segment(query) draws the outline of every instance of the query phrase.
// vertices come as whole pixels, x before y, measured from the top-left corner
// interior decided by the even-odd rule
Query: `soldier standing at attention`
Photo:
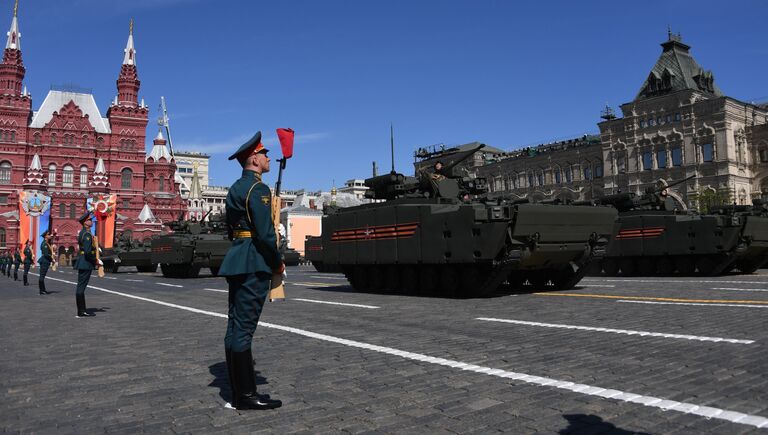
[[[8,254],[4,251],[0,256],[0,272],[1,276],[6,274],[6,269],[9,262],[8,261]]]
[[[262,174],[268,172],[270,160],[261,141],[261,132],[257,132],[251,139],[240,147],[228,160],[237,159],[243,169],[241,177],[231,186],[226,199],[226,217],[232,241],[232,245],[225,257],[219,271],[219,276],[226,276],[229,288],[229,304],[227,329],[224,341],[226,359],[232,395],[232,406],[237,409],[273,409],[281,406],[282,402],[257,393],[251,349],[252,341],[262,309],[268,294],[273,274],[283,274],[284,266],[276,246],[276,238],[271,212],[271,191],[261,180]]]
[[[21,245],[18,250],[17,248],[14,253],[14,281],[18,281],[18,270],[22,262],[22,258],[20,253]]]
[[[93,224],[91,217],[91,213],[87,212],[78,219],[82,226],[78,236],[79,254],[75,263],[75,269],[78,270],[78,281],[76,289],[77,318],[94,316],[94,314],[87,312],[85,298],[85,291],[91,276],[92,271],[96,268],[96,250],[98,247],[94,246],[92,236],[90,230]]]
[[[50,266],[54,261],[52,253],[51,243],[53,235],[48,229],[40,236],[44,239],[41,245],[41,255],[38,261],[40,265],[39,282],[38,280],[39,288],[39,295],[45,295],[50,293],[46,291],[45,282],[45,277]]]
[[[31,242],[27,239],[25,247],[23,252],[24,256],[23,265],[24,263],[23,281],[23,285],[26,286],[28,285],[28,274],[31,266],[33,262],[33,256],[31,248]]]
[[[12,266],[13,264],[14,257],[13,256],[13,252],[9,251],[7,252],[6,267],[6,273],[8,278],[10,279]]]

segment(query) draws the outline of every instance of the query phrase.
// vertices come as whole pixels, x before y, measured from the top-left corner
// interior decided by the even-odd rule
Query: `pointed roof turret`
[[[38,154],[35,154],[23,180],[23,185],[25,189],[38,190],[46,190],[47,186],[47,181],[43,172],[40,158]]]
[[[635,100],[654,97],[659,95],[663,95],[682,90],[695,90],[711,97],[719,97],[723,95],[719,88],[714,83],[714,77],[711,71],[705,71],[695,60],[689,52],[691,47],[683,43],[681,35],[672,33],[671,28],[668,32],[668,40],[661,44],[663,49],[662,53],[643,84]]]
[[[156,219],[148,204],[145,203],[145,204],[140,213],[138,217],[138,220],[142,223],[146,223],[148,222],[153,223],[157,220]]]
[[[6,49],[11,49],[20,50],[21,46],[20,42],[21,34],[18,27],[18,0],[16,0],[14,8],[14,13],[10,29],[7,34],[8,38],[7,40]]]
[[[162,134],[162,130],[160,128],[156,137],[153,142],[153,147],[150,153],[145,160],[149,162],[151,158],[155,162],[159,162],[162,157],[168,162],[174,161],[170,153],[166,144],[167,143]]]
[[[110,186],[104,163],[102,158],[99,158],[93,174],[92,179],[89,184],[90,191],[95,192],[105,192],[109,190]]]
[[[198,172],[197,167],[198,169],[198,164],[195,162],[193,172],[194,170],[190,188],[189,199],[202,199],[202,189],[200,183]]]
[[[129,29],[129,34],[126,46],[124,50],[124,56],[123,65],[136,65],[136,61],[135,57],[136,53],[134,46],[133,35],[133,19],[131,18]]]

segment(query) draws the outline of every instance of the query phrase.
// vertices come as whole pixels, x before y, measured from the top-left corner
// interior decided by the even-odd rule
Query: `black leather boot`
[[[95,316],[92,314],[87,312],[86,309],[85,299],[84,295],[77,295],[76,293],[77,316],[78,317],[90,317]]]
[[[242,352],[231,352],[230,356],[233,366],[234,383],[233,402],[233,406],[239,410],[253,409],[260,410],[272,409],[280,407],[283,403],[279,400],[271,399],[267,396],[259,395],[256,390],[255,379],[252,356],[250,350]]]
[[[42,295],[46,295],[50,293],[48,292],[47,292],[44,281],[39,281],[39,294]]]

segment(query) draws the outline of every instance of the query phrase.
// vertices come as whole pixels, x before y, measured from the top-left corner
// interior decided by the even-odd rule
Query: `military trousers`
[[[49,269],[50,265],[51,264],[44,263],[40,263],[40,270],[38,282],[40,291],[46,291],[45,284],[45,278]]]
[[[225,350],[235,352],[251,351],[251,343],[266,299],[270,290],[271,274],[265,273],[253,273],[230,276],[226,277],[229,287],[229,304],[227,330],[225,336]]]
[[[28,275],[31,265],[29,264],[24,264],[23,275],[23,282],[25,286],[28,282]]]
[[[76,289],[76,296],[83,296],[89,282],[91,276],[92,270],[78,270],[78,281]]]
[[[20,263],[16,263],[14,267],[14,280],[18,280],[18,272],[20,265]]]

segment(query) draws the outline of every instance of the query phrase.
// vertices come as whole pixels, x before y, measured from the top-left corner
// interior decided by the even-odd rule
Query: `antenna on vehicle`
[[[395,175],[394,155],[394,138],[393,129],[393,125],[392,122],[390,126],[391,128],[391,173]]]

